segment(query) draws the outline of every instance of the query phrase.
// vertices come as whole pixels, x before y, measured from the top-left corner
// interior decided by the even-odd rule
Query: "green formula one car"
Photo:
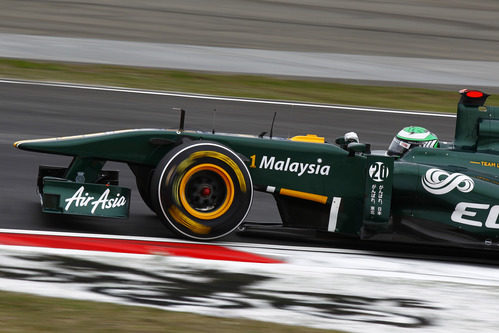
[[[252,204],[254,190],[273,193],[284,227],[309,229],[367,239],[404,232],[416,239],[472,247],[497,247],[499,239],[499,107],[483,106],[488,95],[478,91],[462,90],[458,110],[454,143],[440,143],[434,135],[422,128],[408,126],[396,136],[387,152],[371,152],[369,144],[359,143],[355,133],[348,133],[331,144],[314,135],[295,136],[291,139],[205,132],[183,130],[183,112],[179,130],[136,129],[67,137],[20,141],[13,144],[19,149],[55,154],[73,156],[72,163],[67,167],[40,166],[38,180],[43,212],[49,213],[126,218],[129,212],[130,189],[118,185],[118,172],[102,170],[106,161],[116,161],[128,164],[136,177],[137,187],[144,201],[172,231],[181,236],[198,240],[213,240],[229,234],[242,224]]]

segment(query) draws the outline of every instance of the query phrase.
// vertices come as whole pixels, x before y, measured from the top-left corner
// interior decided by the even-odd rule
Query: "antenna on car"
[[[215,124],[216,112],[216,108],[213,109],[212,125],[212,134],[215,134]]]
[[[177,134],[178,134],[184,131],[185,115],[186,111],[184,109],[178,108],[173,108],[173,110],[180,111],[181,113],[180,121],[179,125],[179,129],[177,130]]]
[[[274,112],[274,114],[271,126],[269,137],[272,138],[273,134],[273,129],[276,116],[277,112]]]

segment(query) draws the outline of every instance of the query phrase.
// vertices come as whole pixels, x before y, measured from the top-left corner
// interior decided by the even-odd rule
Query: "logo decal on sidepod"
[[[460,191],[464,193],[471,192],[474,188],[474,181],[470,177],[460,173],[454,173],[450,174],[447,172],[436,168],[432,168],[427,171],[424,177],[422,177],[422,184],[425,190],[433,194],[438,195],[442,195],[448,193],[456,188]]]
[[[331,165],[321,164],[323,162],[322,158],[317,158],[317,164],[313,163],[308,163],[293,161],[289,157],[284,160],[278,160],[275,156],[271,156],[263,155],[258,167],[260,169],[267,169],[275,171],[280,171],[289,172],[297,174],[297,176],[301,176],[305,174],[327,176],[329,175],[331,169]],[[252,168],[256,168],[256,155],[250,156],[252,162],[250,166]]]

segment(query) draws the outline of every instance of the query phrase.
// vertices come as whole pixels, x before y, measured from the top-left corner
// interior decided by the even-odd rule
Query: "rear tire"
[[[253,187],[249,171],[240,157],[228,148],[218,143],[206,142],[198,142],[180,145],[168,153],[159,163],[155,170],[151,180],[151,198],[155,210],[169,228],[177,234],[191,239],[202,240],[211,240],[223,237],[237,228],[243,221],[249,211],[253,196]]]

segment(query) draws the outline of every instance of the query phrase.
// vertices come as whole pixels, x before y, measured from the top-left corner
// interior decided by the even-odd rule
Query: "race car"
[[[369,144],[359,142],[354,134],[339,137],[333,144],[320,137],[310,134],[284,138],[273,137],[272,133],[255,136],[184,130],[184,111],[177,130],[135,129],[66,137],[19,141],[13,145],[22,150],[72,156],[73,160],[68,167],[40,166],[37,183],[44,213],[126,218],[129,213],[130,189],[119,185],[118,171],[102,170],[107,161],[125,162],[135,174],[138,191],[145,202],[176,235],[196,240],[213,240],[226,236],[242,225],[252,204],[254,191],[270,192],[275,199],[282,221],[282,228],[308,229],[362,239],[374,239],[404,233],[417,240],[470,247],[499,248],[499,160],[499,107],[484,106],[488,94],[474,90],[462,90],[458,107],[454,142],[437,144],[437,140],[405,142],[398,137],[387,151],[371,151]],[[411,130],[419,136],[425,131]]]

